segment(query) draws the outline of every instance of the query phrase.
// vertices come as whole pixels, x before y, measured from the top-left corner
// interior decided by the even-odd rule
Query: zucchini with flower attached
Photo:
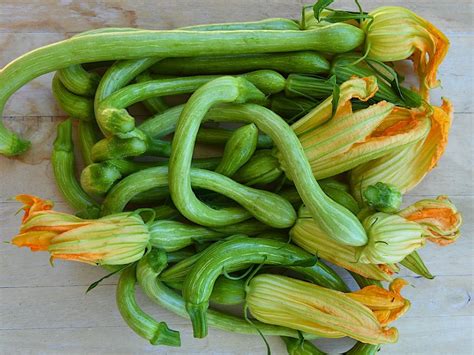
[[[207,335],[207,321],[206,312],[209,306],[209,299],[212,292],[213,285],[218,276],[229,267],[240,265],[244,268],[249,264],[255,263],[260,264],[299,266],[309,266],[315,263],[316,259],[310,254],[294,246],[273,240],[268,239],[241,237],[236,237],[214,245],[205,250],[204,254],[198,260],[186,278],[183,287],[183,298],[186,302],[186,309],[191,319],[193,326],[194,336],[201,339]]]

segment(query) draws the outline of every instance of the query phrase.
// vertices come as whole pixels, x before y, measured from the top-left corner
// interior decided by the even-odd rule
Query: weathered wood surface
[[[382,5],[404,5],[416,11],[441,28],[452,41],[451,51],[439,71],[443,86],[432,95],[436,101],[442,95],[453,99],[456,114],[448,148],[438,167],[406,199],[406,203],[440,194],[448,194],[464,214],[465,221],[461,237],[455,245],[444,248],[431,245],[420,251],[429,268],[436,277],[433,281],[422,280],[404,269],[400,274],[409,280],[413,287],[408,287],[405,293],[413,305],[409,313],[396,323],[400,333],[400,343],[382,348],[383,354],[473,354],[473,309],[471,298],[473,291],[474,178],[473,173],[473,126],[474,106],[473,48],[474,42],[472,1],[464,0],[455,3],[437,0],[381,1],[366,2],[369,9]],[[139,300],[145,310],[157,318],[167,321],[171,328],[181,330],[183,345],[180,349],[154,348],[127,328],[115,307],[115,278],[108,279],[87,296],[84,289],[103,274],[102,270],[84,265],[62,262],[51,268],[46,255],[18,249],[2,243],[0,249],[0,353],[66,353],[70,354],[89,353],[124,354],[160,351],[164,353],[261,354],[265,348],[260,338],[226,333],[212,329],[205,340],[193,340],[188,322],[156,307],[139,294]],[[297,17],[303,2],[295,0],[257,1],[253,0],[151,1],[49,1],[4,1],[0,2],[0,67],[27,51],[88,29],[106,26],[169,28],[201,23],[263,19],[267,17]],[[17,159],[0,158],[0,233],[2,241],[8,241],[17,229],[20,219],[14,215],[19,206],[10,199],[14,194],[27,192],[55,200],[59,209],[68,211],[53,182],[49,157],[56,124],[63,119],[63,112],[54,104],[50,91],[50,74],[33,81],[16,93],[8,103],[5,112],[8,125],[33,141],[33,150]],[[351,347],[350,340],[317,342],[326,350],[334,353]],[[269,340],[275,354],[286,353],[278,338]],[[338,2],[350,7],[351,1]]]

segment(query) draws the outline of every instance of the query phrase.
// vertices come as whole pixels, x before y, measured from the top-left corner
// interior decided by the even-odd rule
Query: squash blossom
[[[359,290],[346,294],[351,298],[363,304],[372,310],[382,326],[386,326],[400,317],[410,308],[410,302],[402,297],[400,293],[401,289],[409,283],[399,277],[390,283],[389,290],[373,285],[367,286]]]
[[[369,13],[372,19],[367,19],[361,24],[361,28],[366,32],[366,39],[365,46],[369,58],[386,62],[411,59],[420,82],[420,92],[425,99],[429,99],[429,90],[439,85],[439,81],[436,78],[438,68],[448,51],[449,41],[445,35],[432,24],[406,8],[390,6],[388,7],[380,7]]]
[[[373,96],[377,88],[374,77],[350,79],[341,85],[341,96],[336,113],[330,120],[332,96],[331,96],[292,126],[299,138],[312,169],[314,176],[318,179],[329,177],[351,169],[363,163],[382,157],[388,153],[419,141],[426,137],[430,128],[430,120],[423,116],[406,114],[409,110],[397,107],[390,103],[383,101],[352,113],[352,104],[350,99],[355,97],[359,99],[366,100]]]
[[[304,206],[299,211],[299,215],[296,223],[290,231],[291,240],[297,245],[320,258],[358,274],[371,279],[388,281],[392,280],[391,275],[398,271],[398,266],[390,264],[382,264],[364,263],[359,260],[360,256],[360,247],[355,247],[341,244],[328,237],[316,221],[310,215]]]
[[[421,200],[402,210],[398,214],[408,220],[418,223],[423,229],[423,235],[429,240],[443,246],[454,242],[459,237],[460,233],[459,229],[462,223],[462,217],[453,203],[449,200],[447,196],[439,196],[435,199],[427,199]]]
[[[63,259],[99,265],[114,265],[127,264],[139,260],[143,255],[150,241],[150,233],[148,227],[137,213],[120,213],[94,220],[82,219],[72,215],[51,210],[52,203],[30,195],[19,195],[16,199],[26,205],[22,208],[25,212],[19,234],[12,238],[12,244],[21,247],[28,247],[33,251],[48,251],[53,259]]]
[[[364,201],[361,194],[368,186],[381,182],[395,186],[403,194],[411,190],[434,168],[446,149],[449,132],[452,120],[452,106],[449,100],[443,99],[442,107],[426,107],[422,109],[401,109],[393,111],[403,123],[409,125],[424,119],[429,119],[431,123],[429,131],[425,138],[415,143],[389,153],[381,157],[358,166],[351,171],[350,176],[351,190],[353,195],[360,202]]]
[[[398,340],[398,332],[396,328],[388,328],[387,324],[402,314],[407,309],[405,301],[399,296],[398,289],[387,291],[377,287],[359,291],[359,293],[347,294],[315,285],[311,283],[278,275],[261,274],[252,279],[248,286],[246,300],[248,308],[253,316],[261,322],[284,326],[319,336],[330,338],[337,338],[348,336],[363,342],[372,344],[393,343]],[[382,319],[383,323],[378,319]]]
[[[397,263],[401,261],[412,252],[424,245],[423,229],[418,223],[410,221],[402,217],[381,212],[378,212],[364,219],[363,224],[368,236],[368,242],[365,246],[361,247],[358,260],[362,263],[381,264]]]

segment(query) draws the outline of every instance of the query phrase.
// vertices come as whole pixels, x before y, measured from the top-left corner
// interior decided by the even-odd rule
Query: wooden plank
[[[102,327],[47,329],[7,330],[0,330],[0,341],[3,353],[18,354],[20,350],[18,344],[22,344],[21,349],[21,354],[86,354],[150,354],[154,353],[165,354],[205,354],[214,355],[247,354],[264,354],[266,349],[261,337],[226,333],[218,330],[210,329],[209,336],[203,339],[193,339],[191,328],[180,329],[182,346],[178,348],[158,346],[151,345],[135,334],[127,326],[116,326],[114,327]],[[287,353],[282,342],[278,337],[267,337],[273,353],[278,355]]]
[[[150,2],[142,1],[135,2],[111,0],[97,2],[90,0],[64,2],[48,0],[39,2],[30,0],[13,1],[3,1],[0,10],[0,21],[4,26],[1,32],[35,32],[39,33],[74,32],[79,32],[98,27],[136,27],[154,29],[166,29],[195,24],[214,22],[251,21],[269,17],[276,17],[299,18],[303,1],[294,0],[288,1],[280,0],[274,1],[231,0],[227,1],[211,0],[203,1],[179,0],[171,2],[164,0]],[[458,1],[454,7],[450,2],[422,0],[409,0],[402,3],[397,0],[377,0],[361,2],[366,12],[381,6],[398,6],[402,5],[414,11],[445,31],[470,31],[465,25],[471,22],[472,4],[469,0]],[[342,0],[337,2],[336,8],[356,9],[352,0]],[[33,18],[30,13],[36,13]]]
[[[265,352],[265,347],[259,337],[253,336],[245,336],[234,334],[230,337],[228,333],[210,329],[210,334],[207,338],[200,340],[192,338],[192,333],[190,329],[180,329],[183,346],[179,348],[169,348],[152,346],[136,335],[126,326],[102,327],[48,329],[0,330],[0,343],[4,352],[10,354],[18,354],[20,349],[17,344],[22,344],[21,353],[26,354],[46,353],[51,354],[82,354],[86,353],[115,354],[147,353],[180,354],[261,354]],[[469,316],[447,318],[445,317],[431,318],[428,323],[425,319],[420,319],[418,323],[408,324],[402,329],[403,320],[398,321],[400,339],[398,343],[383,346],[381,354],[452,354],[454,349],[461,349],[456,354],[471,354],[474,348],[471,331],[473,318]],[[333,354],[348,350],[354,342],[345,339],[317,340],[316,342],[320,348]],[[286,353],[281,341],[275,337],[267,337],[273,353],[278,355]],[[449,330],[450,337],[443,336]]]

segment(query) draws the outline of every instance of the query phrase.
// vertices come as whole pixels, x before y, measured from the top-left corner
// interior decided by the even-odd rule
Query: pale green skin
[[[352,50],[363,43],[365,36],[363,31],[353,26],[339,23],[304,31],[294,30],[217,31],[213,32],[183,31],[126,30],[118,35],[117,29],[75,37],[42,47],[28,53],[11,62],[0,71],[0,113],[10,96],[29,81],[46,73],[80,63],[114,60],[124,60],[151,57],[166,57],[243,54],[300,51],[305,50],[316,50],[335,53],[342,53]],[[0,153],[9,156],[20,154],[28,149],[30,144],[2,125],[0,127]]]

